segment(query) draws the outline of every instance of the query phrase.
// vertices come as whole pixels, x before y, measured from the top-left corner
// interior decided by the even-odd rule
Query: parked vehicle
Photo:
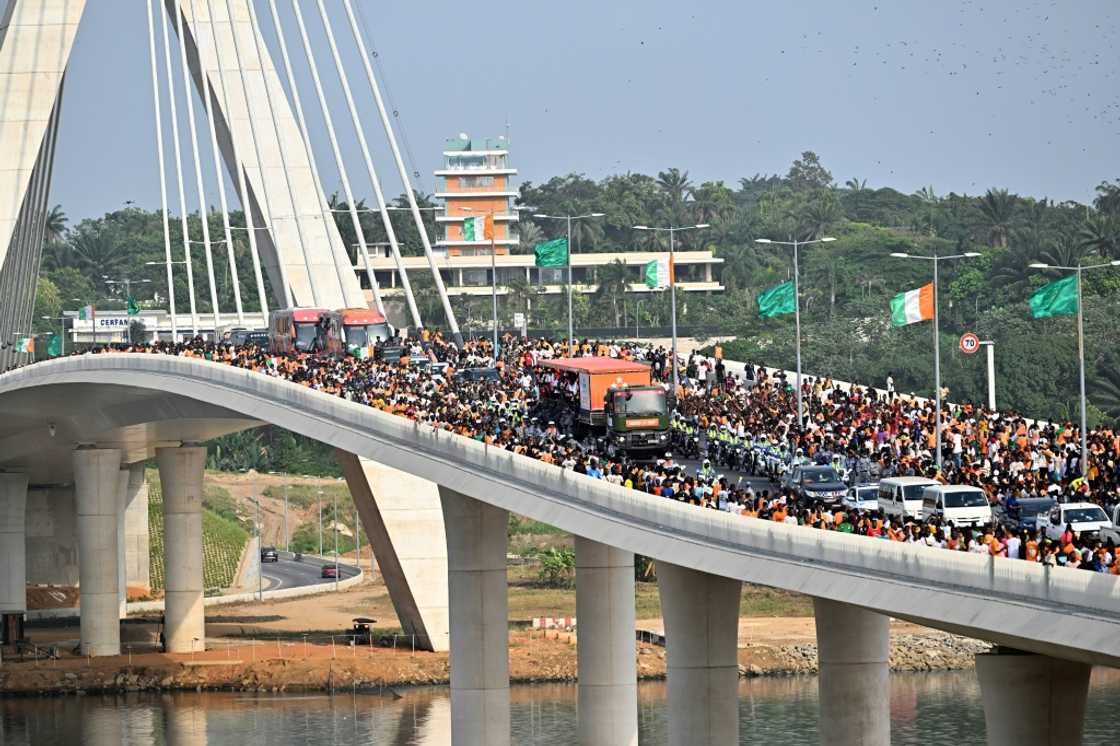
[[[924,490],[928,486],[935,486],[940,484],[934,480],[922,477],[904,476],[882,479],[879,484],[878,508],[888,517],[909,518],[920,519],[922,514]]]
[[[839,503],[846,493],[847,488],[836,471],[830,466],[804,465],[798,464],[793,466],[783,481],[785,486],[795,491],[799,501],[819,501],[832,504]]]
[[[1055,499],[1047,498],[1027,498],[1018,501],[1016,506],[1009,508],[1005,503],[999,503],[993,507],[993,516],[996,522],[1009,527],[1017,531],[1021,529],[1034,530],[1039,528],[1047,521],[1049,512],[1056,503]]]
[[[922,521],[935,520],[939,522],[951,522],[956,526],[981,526],[992,523],[993,514],[986,494],[980,488],[964,485],[938,485],[924,488],[922,506]]]
[[[338,565],[333,563],[324,565],[321,570],[321,578],[339,578],[339,569]]]
[[[227,340],[228,344],[238,347],[250,345],[254,345],[263,349],[267,349],[269,345],[269,334],[268,329],[239,329],[231,331]]]
[[[260,552],[260,560],[262,563],[267,562],[279,562],[278,550],[274,547],[263,547]]]
[[[860,484],[849,488],[842,501],[844,507],[862,512],[873,512],[878,510],[878,501],[879,487],[878,483],[869,483],[867,484]]]
[[[1094,534],[1114,528],[1114,525],[1105,512],[1100,506],[1093,503],[1082,502],[1058,503],[1053,506],[1044,525],[1046,536],[1052,539],[1059,539],[1069,524],[1078,535],[1089,534]]]

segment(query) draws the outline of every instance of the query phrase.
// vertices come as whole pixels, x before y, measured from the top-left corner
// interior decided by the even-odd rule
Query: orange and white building
[[[475,240],[469,240],[464,231],[464,219],[493,215],[494,233],[493,241],[494,253],[499,256],[508,255],[519,242],[517,229],[518,215],[512,204],[518,193],[511,184],[517,170],[510,167],[508,142],[505,136],[473,140],[463,133],[446,141],[442,167],[433,173],[437,177],[436,198],[444,202],[444,211],[435,218],[442,231],[436,246],[445,251],[448,257],[471,256],[491,256],[491,241],[480,236]]]

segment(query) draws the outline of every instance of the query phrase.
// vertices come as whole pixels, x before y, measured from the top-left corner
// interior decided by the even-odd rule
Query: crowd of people
[[[253,345],[238,347],[200,339],[102,348],[98,352],[156,353],[202,358],[274,376],[622,486],[666,498],[749,517],[863,535],[868,537],[1118,574],[1120,563],[1115,545],[1068,529],[1058,538],[996,524],[971,527],[849,510],[798,499],[793,491],[717,471],[708,461],[696,469],[685,468],[668,451],[643,462],[606,448],[598,441],[574,439],[569,422],[538,417],[543,398],[567,393],[553,371],[536,366],[541,359],[570,355],[615,357],[649,362],[655,379],[671,388],[671,356],[662,348],[634,343],[503,338],[497,352],[489,339],[468,341],[461,347],[428,330],[403,342],[404,354],[398,362],[299,353],[280,355]],[[804,422],[798,423],[795,382],[787,374],[747,365],[739,376],[730,373],[717,348],[715,359],[692,355],[679,368],[674,427],[696,435],[706,449],[718,442],[750,450],[761,444],[774,447],[787,462],[835,464],[864,481],[902,475],[925,476],[946,484],[972,485],[983,489],[992,505],[1014,506],[1020,500],[1040,496],[1097,503],[1107,510],[1120,501],[1120,430],[1101,428],[1088,433],[1088,468],[1082,477],[1079,429],[1068,423],[1037,423],[1013,412],[992,412],[971,404],[947,405],[943,412],[943,466],[937,467],[934,404],[893,391],[838,384],[827,378],[803,378]],[[493,368],[491,376],[455,376],[466,368]]]

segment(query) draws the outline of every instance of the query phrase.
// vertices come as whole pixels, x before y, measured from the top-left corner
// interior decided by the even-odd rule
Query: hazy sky
[[[444,139],[462,130],[478,137],[510,131],[520,179],[539,182],[559,173],[580,172],[595,178],[625,170],[652,173],[671,166],[687,169],[695,182],[785,171],[802,150],[814,149],[840,183],[852,176],[908,192],[930,183],[938,194],[954,191],[975,194],[995,185],[1042,198],[1088,200],[1099,181],[1120,177],[1119,3],[1114,0],[973,2],[966,0],[807,0],[786,2],[629,0],[507,3],[493,6],[440,0],[418,2],[355,0],[363,9],[422,190],[431,192]],[[52,201],[61,203],[72,219],[98,215],[131,200],[150,208],[159,204],[144,0],[89,0],[68,76]],[[357,86],[387,193],[400,194],[365,86]],[[313,126],[327,190],[340,184],[316,115]],[[343,135],[357,192],[370,195],[352,132]],[[302,0],[322,63],[329,62],[312,0]],[[343,45],[348,38],[338,0],[327,0]],[[343,105],[330,69],[324,75],[336,105]],[[363,80],[350,50],[346,51],[355,85]],[[310,84],[302,92],[308,109],[315,110]],[[290,24],[290,1],[278,0]],[[339,127],[349,119],[337,109]]]

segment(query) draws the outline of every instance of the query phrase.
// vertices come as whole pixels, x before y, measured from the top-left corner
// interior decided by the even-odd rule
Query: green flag
[[[140,309],[139,305],[135,299],[129,298],[127,302],[127,314],[130,316],[136,316],[140,314]]]
[[[60,335],[56,334],[52,334],[49,339],[47,348],[48,356],[55,357],[61,355],[62,351],[62,339]]]
[[[793,281],[788,281],[767,289],[757,297],[760,318],[768,318],[795,312],[795,290]]]
[[[567,238],[559,238],[538,244],[534,248],[536,267],[562,267],[567,266],[569,260]]]
[[[1030,296],[1029,303],[1033,318],[1045,318],[1055,316],[1076,314],[1078,309],[1078,299],[1077,278],[1076,273],[1048,284],[1042,287]]]

